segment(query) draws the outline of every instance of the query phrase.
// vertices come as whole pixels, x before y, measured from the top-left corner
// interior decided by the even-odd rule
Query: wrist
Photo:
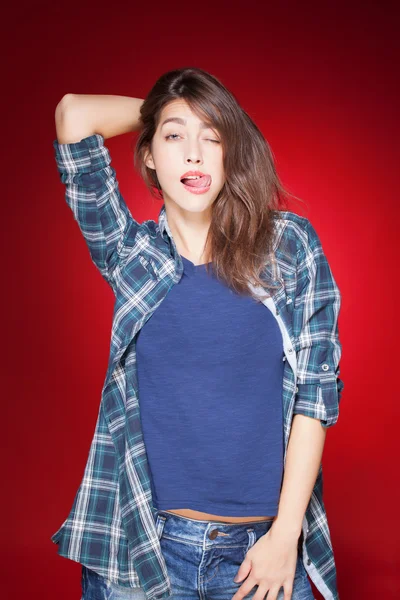
[[[281,536],[289,539],[298,540],[302,532],[302,525],[281,517],[277,517],[274,521],[270,529],[274,536],[277,532]]]

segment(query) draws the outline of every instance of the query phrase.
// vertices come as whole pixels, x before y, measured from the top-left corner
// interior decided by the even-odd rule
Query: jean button
[[[208,535],[209,539],[215,539],[218,535],[218,530],[216,529],[212,530],[211,530]]]

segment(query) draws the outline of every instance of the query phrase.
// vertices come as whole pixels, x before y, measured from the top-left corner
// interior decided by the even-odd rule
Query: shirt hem
[[[159,510],[166,510],[189,509],[199,510],[202,512],[211,512],[215,510],[220,512],[213,512],[212,514],[223,516],[236,516],[240,517],[245,516],[276,516],[278,511],[277,505],[271,506],[269,507],[264,504],[255,504],[253,503],[245,509],[242,507],[237,510],[229,509],[223,506],[211,503],[202,503],[194,501],[181,499],[177,501],[169,500],[155,503],[155,508]]]

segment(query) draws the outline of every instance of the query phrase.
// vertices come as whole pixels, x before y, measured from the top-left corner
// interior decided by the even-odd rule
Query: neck
[[[180,254],[187,258],[195,264],[200,264],[212,261],[209,256],[205,247],[207,235],[210,224],[209,214],[184,211],[174,204],[174,207],[166,205],[166,211],[168,223],[170,229],[176,246]]]

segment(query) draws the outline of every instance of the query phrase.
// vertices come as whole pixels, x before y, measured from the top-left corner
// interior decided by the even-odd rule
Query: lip
[[[191,176],[208,176],[208,174],[203,173],[199,171],[189,171],[185,173],[180,177],[180,181],[181,180],[186,177]]]
[[[202,172],[198,171],[193,171],[193,170],[185,173],[181,176],[180,180],[185,189],[195,195],[203,194],[209,191],[211,187],[211,176]],[[210,183],[208,186],[197,187],[191,186],[186,185],[182,180],[187,176],[192,176],[209,177]]]

